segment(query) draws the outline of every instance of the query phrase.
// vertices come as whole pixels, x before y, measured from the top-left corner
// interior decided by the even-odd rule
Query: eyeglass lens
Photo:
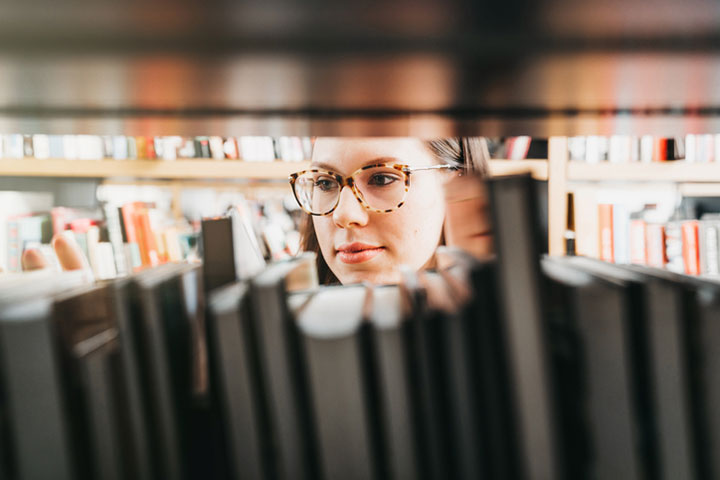
[[[405,195],[406,177],[404,173],[391,167],[375,167],[356,172],[353,177],[355,187],[362,200],[371,208],[377,210],[388,210],[397,208],[403,200]],[[341,188],[336,178],[332,175],[321,172],[306,172],[298,177],[294,184],[296,197],[305,210],[317,214],[325,214],[332,210],[337,203]]]

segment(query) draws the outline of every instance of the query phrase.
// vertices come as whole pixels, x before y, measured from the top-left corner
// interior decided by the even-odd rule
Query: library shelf
[[[0,176],[71,177],[106,178],[184,179],[227,180],[239,179],[260,180],[285,180],[290,173],[302,170],[309,166],[309,162],[285,162],[281,161],[263,162],[253,162],[230,160],[193,159],[169,161],[155,160],[80,160],[24,158],[26,159],[0,159]],[[547,160],[490,160],[490,171],[492,175],[504,175],[529,172],[538,180],[547,180],[548,176]]]
[[[671,162],[643,163],[612,163],[590,164],[578,162],[567,162],[567,179],[573,181],[615,181],[638,182],[659,182],[688,183],[720,182],[720,163],[688,163],[681,161]]]
[[[217,179],[286,180],[289,174],[307,168],[310,162],[285,162],[281,161],[263,162],[253,162],[226,160],[200,159],[168,161],[156,160],[80,160],[28,158],[24,159],[0,159],[0,176],[80,177],[95,178],[142,178],[165,179]]]

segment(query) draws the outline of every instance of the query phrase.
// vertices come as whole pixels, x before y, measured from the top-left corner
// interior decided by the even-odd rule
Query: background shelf
[[[613,163],[591,164],[568,162],[567,167],[567,179],[573,181],[611,181],[664,182],[691,182],[695,183],[712,182],[720,182],[720,163],[687,163],[679,161],[660,163]]]
[[[27,159],[0,159],[0,176],[69,177],[108,178],[182,179],[186,180],[195,179],[218,179],[285,180],[290,173],[302,170],[309,166],[309,162],[255,162],[203,159],[167,161],[149,160],[78,160],[25,158]],[[518,161],[500,160],[491,160],[490,165],[491,175],[505,175],[517,173],[530,172],[536,179],[547,180],[547,160],[522,160]]]

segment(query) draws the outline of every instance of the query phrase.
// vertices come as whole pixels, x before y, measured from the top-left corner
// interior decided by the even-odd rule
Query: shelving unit
[[[308,168],[310,162],[253,162],[226,160],[200,159],[168,161],[150,160],[78,160],[25,158],[27,159],[0,159],[0,176],[82,177],[91,178],[139,178],[143,179],[224,180],[246,179],[251,180],[285,180],[291,173]],[[529,172],[537,179],[546,180],[548,175],[547,170],[547,161],[536,159],[519,161],[493,160],[489,163],[492,175],[504,175]]]
[[[549,234],[549,252],[552,256],[565,254],[564,234],[567,220],[567,194],[577,188],[579,184],[601,182],[620,182],[630,185],[647,185],[653,183],[672,183],[676,185],[680,194],[692,196],[720,196],[720,163],[687,163],[680,161],[649,163],[608,163],[590,164],[570,161],[566,137],[552,137],[549,142],[548,174]]]

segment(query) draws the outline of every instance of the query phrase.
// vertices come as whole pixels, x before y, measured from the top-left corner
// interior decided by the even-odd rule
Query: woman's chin
[[[400,275],[399,271],[387,271],[379,272],[366,270],[362,271],[344,271],[335,274],[341,283],[345,285],[361,283],[368,283],[376,285],[398,284],[400,281]]]

